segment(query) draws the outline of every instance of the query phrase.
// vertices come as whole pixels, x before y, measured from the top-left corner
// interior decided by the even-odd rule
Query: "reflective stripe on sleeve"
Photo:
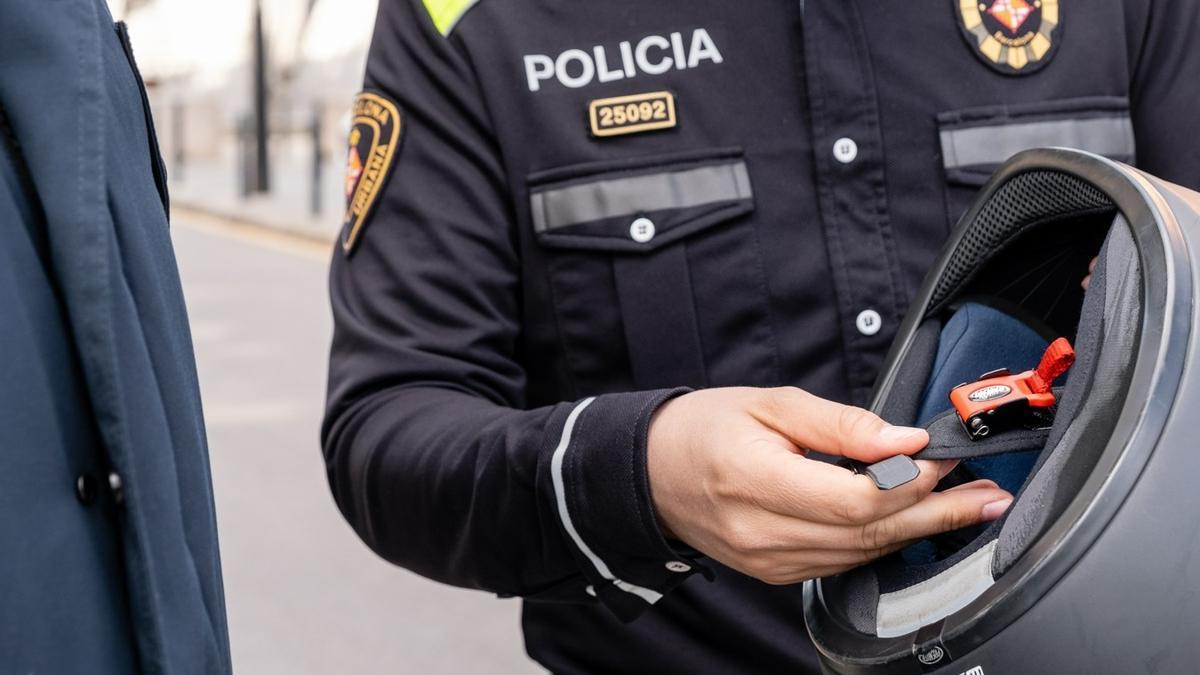
[[[562,465],[565,454],[569,446],[575,423],[584,409],[594,401],[596,397],[589,397],[581,402],[571,411],[566,420],[560,441],[553,454],[551,463],[552,479],[558,511],[562,524],[576,546],[592,564],[601,577],[613,583],[617,588],[641,598],[652,605],[663,597],[659,592],[624,581],[615,577],[609,568],[590,548],[582,539],[575,527],[568,510],[566,499]]]

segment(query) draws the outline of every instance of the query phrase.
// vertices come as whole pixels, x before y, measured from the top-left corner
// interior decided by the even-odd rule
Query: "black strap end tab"
[[[910,457],[903,455],[897,455],[870,465],[852,460],[845,460],[839,464],[857,474],[864,474],[871,478],[880,490],[890,490],[901,486],[917,478],[920,473],[920,469]]]

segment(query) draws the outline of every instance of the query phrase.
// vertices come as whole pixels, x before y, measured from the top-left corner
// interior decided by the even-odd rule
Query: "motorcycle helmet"
[[[988,476],[1015,493],[1013,505],[995,522],[915,543],[906,550],[840,575],[805,583],[805,622],[827,672],[853,674],[938,672],[946,674],[1195,672],[1200,665],[1200,445],[1189,421],[1200,412],[1200,380],[1193,281],[1200,236],[1200,195],[1106,158],[1067,149],[1036,149],[1018,154],[1000,168],[962,219],[929,273],[897,335],[875,390],[871,409],[891,423],[926,426],[932,442],[918,457],[960,459],[959,480]],[[958,385],[998,368],[1027,373],[1060,337],[1074,346],[1075,364],[1061,377],[1057,369],[1044,384],[1054,406],[1035,409],[1027,402],[982,436],[973,436],[992,413],[984,409],[976,423],[948,397]],[[981,406],[1004,389],[971,389]],[[1095,268],[1086,291],[1080,284],[1094,258]]]

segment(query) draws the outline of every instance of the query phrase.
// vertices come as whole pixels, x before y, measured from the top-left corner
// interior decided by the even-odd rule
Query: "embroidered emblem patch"
[[[344,186],[347,203],[343,221],[342,248],[347,255],[352,252],[391,173],[399,145],[402,139],[403,121],[395,103],[379,94],[371,92],[362,92],[355,98],[351,129],[349,134]]]
[[[955,5],[964,37],[973,51],[988,65],[1003,73],[1013,75],[1033,73],[1047,63],[1056,51],[1061,35],[1060,0],[951,0]]]

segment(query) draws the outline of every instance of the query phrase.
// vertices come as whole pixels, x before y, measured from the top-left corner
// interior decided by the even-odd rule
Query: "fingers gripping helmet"
[[[1195,672],[1200,666],[1200,436],[1193,424],[1200,416],[1200,381],[1194,283],[1200,235],[1200,195],[1115,162],[1074,150],[1042,149],[1020,153],[1000,169],[965,216],[932,270],[899,332],[874,395],[873,410],[895,424],[923,424],[932,436],[924,457],[961,459],[962,480],[989,476],[1017,494],[1014,503],[998,522],[919,543],[867,566],[805,585],[805,622],[827,670],[837,673],[1064,673]],[[1042,348],[1058,336],[1072,341],[1077,357],[1073,368],[1056,385],[1054,414],[974,439],[946,398],[953,385],[995,368],[1032,368]],[[1079,284],[1098,255],[1087,292]]]

